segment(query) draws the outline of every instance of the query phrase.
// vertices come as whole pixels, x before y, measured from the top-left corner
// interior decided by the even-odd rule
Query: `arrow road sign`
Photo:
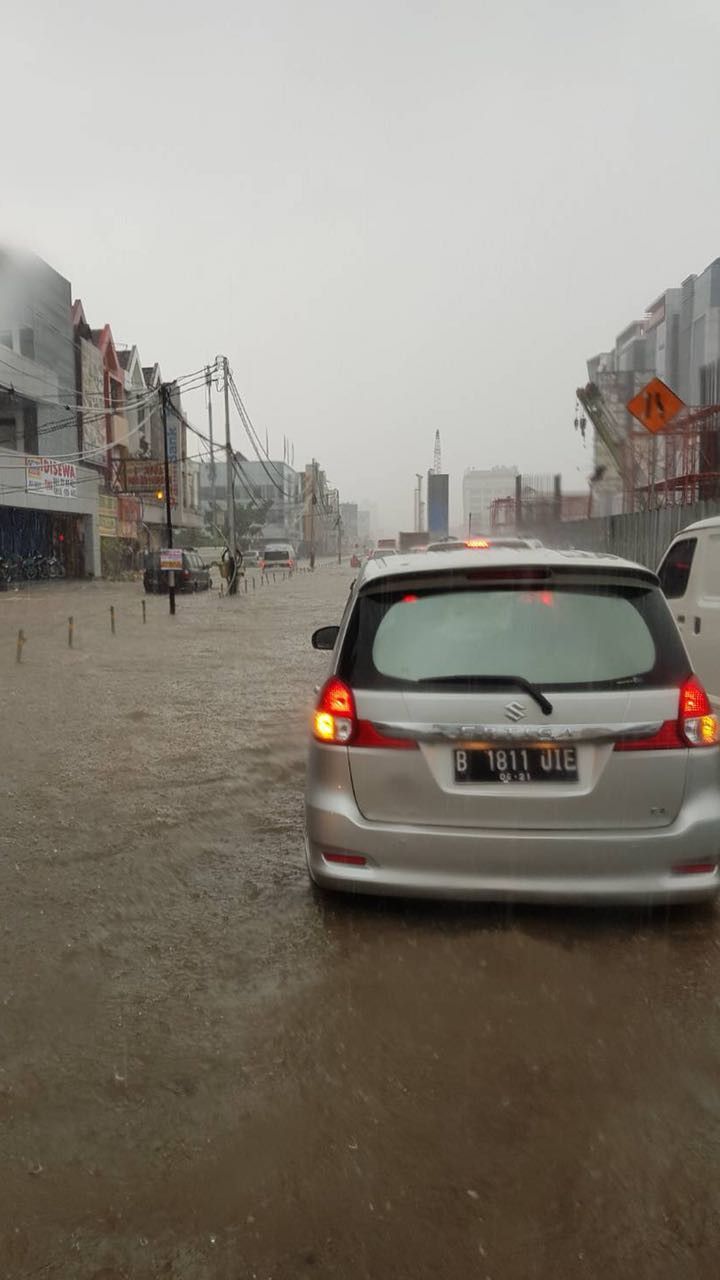
[[[682,400],[660,379],[655,376],[627,405],[627,409],[641,424],[649,432],[654,434],[666,427],[684,406]]]

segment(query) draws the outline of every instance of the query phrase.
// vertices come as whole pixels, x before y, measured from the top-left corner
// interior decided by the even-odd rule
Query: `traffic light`
[[[165,496],[164,490],[162,488],[158,488],[154,495],[157,501],[163,501]]]

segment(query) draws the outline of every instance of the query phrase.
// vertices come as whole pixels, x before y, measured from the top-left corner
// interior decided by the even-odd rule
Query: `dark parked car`
[[[211,585],[210,569],[203,562],[198,552],[193,549],[183,550],[183,569],[176,572],[176,590],[189,591],[208,590]],[[150,593],[155,592],[160,593],[167,592],[169,575],[168,571],[160,569],[160,552],[147,552],[143,579],[145,591]]]

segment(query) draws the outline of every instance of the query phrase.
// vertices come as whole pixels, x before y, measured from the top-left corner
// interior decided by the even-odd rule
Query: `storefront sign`
[[[117,497],[118,511],[118,537],[132,539],[138,539],[138,523],[141,519],[142,512],[140,499],[123,495]]]
[[[26,456],[26,492],[31,493],[39,493],[45,496],[68,498],[77,496],[77,469],[75,464],[42,457]]]
[[[118,500],[110,495],[100,494],[98,498],[98,517],[99,533],[101,537],[118,537]]]
[[[164,570],[181,571],[183,567],[183,552],[181,548],[166,548],[160,550],[160,569]]]
[[[120,462],[121,474],[121,484],[124,480],[124,487],[129,493],[142,494],[144,502],[163,502],[165,498],[157,499],[156,493],[165,491],[165,470],[163,461],[148,459],[128,459]],[[177,501],[177,486],[176,465],[170,464],[171,487],[171,502],[175,505]]]

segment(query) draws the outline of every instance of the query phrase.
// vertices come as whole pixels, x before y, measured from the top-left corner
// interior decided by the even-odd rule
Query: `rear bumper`
[[[646,831],[549,831],[428,828],[367,822],[358,811],[353,796],[344,789],[309,796],[306,805],[306,851],[309,874],[320,887],[369,894],[490,900],[596,903],[680,903],[710,899],[720,891],[718,871],[679,875],[671,870],[676,865],[720,861],[720,793],[701,792],[684,806],[677,820],[669,826]],[[324,853],[347,853],[365,856],[368,864],[362,868],[326,862]]]

